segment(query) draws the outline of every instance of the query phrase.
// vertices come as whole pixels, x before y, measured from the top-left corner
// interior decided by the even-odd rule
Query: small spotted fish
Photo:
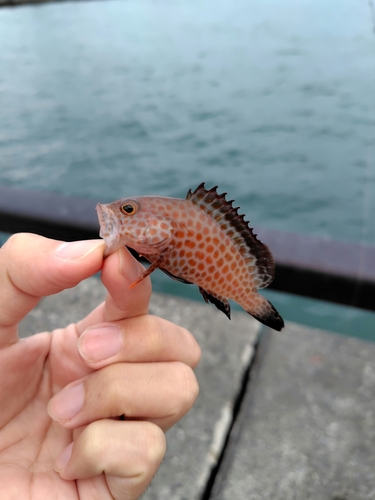
[[[245,311],[264,324],[278,331],[284,327],[283,320],[272,304],[256,291],[272,283],[274,275],[274,261],[269,248],[258,240],[244,219],[232,205],[233,201],[226,201],[225,194],[217,194],[217,187],[207,190],[202,182],[194,192],[189,191],[185,200],[181,199],[155,196],[145,196],[124,198],[109,204],[98,204],[96,208],[100,224],[100,236],[105,240],[106,246],[105,255],[109,255],[123,245],[130,247],[145,257],[151,263],[149,267],[132,285],[133,287],[158,268],[177,281],[197,284],[205,302],[211,302],[230,318],[230,307],[228,299],[236,301]]]

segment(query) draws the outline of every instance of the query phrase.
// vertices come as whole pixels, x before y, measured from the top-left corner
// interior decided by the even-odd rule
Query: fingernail
[[[71,457],[72,453],[73,446],[73,442],[67,446],[61,453],[56,460],[54,465],[54,469],[59,473],[63,471],[67,466]]]
[[[122,337],[120,328],[116,325],[103,325],[88,329],[84,331],[79,340],[78,349],[82,357],[90,361],[100,361],[111,357],[118,353],[122,346]]]
[[[48,411],[51,417],[55,420],[64,422],[71,419],[82,409],[84,401],[84,390],[83,383],[81,383],[68,387],[64,389],[50,400],[48,407]]]
[[[84,258],[102,245],[104,250],[105,244],[103,240],[81,240],[83,241],[66,242],[59,246],[55,253],[55,255],[61,258],[66,259],[84,259]]]

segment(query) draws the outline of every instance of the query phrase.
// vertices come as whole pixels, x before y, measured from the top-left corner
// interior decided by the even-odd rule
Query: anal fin
[[[227,299],[226,298],[220,297],[209,292],[208,292],[201,287],[199,287],[199,290],[203,297],[206,303],[210,302],[212,303],[230,319],[231,319],[231,312],[230,305]]]

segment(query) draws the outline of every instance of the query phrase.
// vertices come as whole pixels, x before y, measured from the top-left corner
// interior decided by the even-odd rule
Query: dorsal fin
[[[244,215],[238,214],[239,207],[232,207],[233,200],[228,201],[224,198],[227,193],[217,194],[217,186],[207,190],[202,182],[193,192],[189,190],[185,199],[189,200],[202,211],[213,219],[219,224],[221,228],[233,242],[247,263],[249,267],[256,266],[259,281],[258,288],[264,288],[272,282],[274,275],[274,259],[268,247],[258,240],[252,229],[248,226],[248,222],[244,220]]]

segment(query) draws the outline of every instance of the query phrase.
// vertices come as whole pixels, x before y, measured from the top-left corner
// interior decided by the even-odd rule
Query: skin
[[[188,331],[167,321],[147,314],[151,285],[148,277],[132,290],[128,287],[144,269],[123,247],[103,260],[104,246],[102,240],[66,244],[29,234],[19,234],[10,238],[0,251],[0,498],[26,500],[43,498],[65,500],[136,499],[146,490],[165,453],[165,432],[190,409],[198,393],[198,386],[193,370],[200,358],[200,349],[193,337]],[[17,324],[43,297],[74,286],[100,270],[108,293],[107,299],[80,322],[52,332],[44,332],[19,341],[17,333]],[[124,413],[125,421],[117,419]]]

